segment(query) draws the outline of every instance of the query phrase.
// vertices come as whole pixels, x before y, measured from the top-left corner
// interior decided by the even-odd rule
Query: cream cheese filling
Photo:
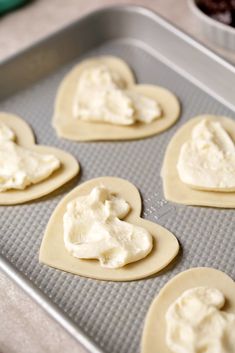
[[[194,188],[199,189],[217,190],[222,189],[231,189],[235,188],[235,147],[234,143],[227,132],[219,122],[212,121],[208,119],[204,119],[193,128],[191,138],[182,145],[177,165],[178,173],[181,181],[189,185]]]
[[[235,353],[235,315],[221,310],[226,302],[223,293],[216,288],[202,287],[197,287],[185,291],[176,301],[172,303],[166,313],[166,342],[169,349],[174,353]]]
[[[131,90],[131,88],[127,89],[126,85],[121,76],[117,73],[112,71],[105,65],[98,65],[98,66],[84,70],[79,79],[73,102],[73,114],[74,118],[86,121],[103,122],[120,125],[132,125],[138,122],[147,124],[161,117],[162,113],[160,105],[154,100]]]
[[[153,243],[152,237],[148,231],[142,227],[131,224],[122,220],[130,212],[130,206],[125,200],[112,194],[108,189],[103,186],[97,186],[92,189],[89,195],[79,197],[68,203],[63,219],[64,235],[64,240],[65,248],[75,257],[82,259],[99,259],[101,267],[114,268],[119,268],[129,263],[137,261],[147,256],[152,249]]]
[[[38,183],[51,175],[54,171],[60,167],[60,161],[55,156],[48,154],[40,154],[18,145],[14,142],[15,136],[12,130],[8,126],[1,122],[0,125],[0,192],[12,189],[25,189],[28,185]]]

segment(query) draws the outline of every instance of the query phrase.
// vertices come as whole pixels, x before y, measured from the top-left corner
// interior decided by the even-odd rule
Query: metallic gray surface
[[[211,266],[223,270],[235,279],[234,259],[234,210],[229,210],[183,206],[169,203],[164,200],[160,172],[165,150],[169,141],[177,129],[189,118],[201,113],[221,114],[234,117],[235,93],[233,89],[235,75],[234,68],[148,10],[137,7],[123,7],[116,9],[102,10],[72,25],[67,29],[28,50],[20,56],[2,64],[0,68],[0,94],[2,98],[0,110],[15,113],[23,117],[32,127],[39,143],[59,147],[71,153],[80,161],[82,168],[80,179],[76,180],[55,193],[43,199],[20,206],[0,207],[0,249],[1,253],[0,267],[13,279],[89,350],[93,352],[134,353],[139,352],[139,345],[145,316],[151,302],[162,286],[179,271],[195,266]],[[145,280],[123,283],[103,282],[80,277],[49,268],[38,263],[38,253],[44,230],[52,212],[63,196],[75,186],[86,180],[103,175],[111,175],[125,178],[132,182],[140,189],[143,199],[144,209],[143,216],[148,219],[160,223],[176,235],[182,245],[182,253],[172,268],[158,276],[154,276]],[[179,98],[182,103],[182,116],[179,122],[169,130],[159,135],[144,140],[128,142],[84,143],[77,143],[57,138],[51,124],[53,105],[57,87],[65,74],[79,61],[87,57],[101,54],[109,54],[121,57],[132,67],[139,82],[161,85],[173,91]]]

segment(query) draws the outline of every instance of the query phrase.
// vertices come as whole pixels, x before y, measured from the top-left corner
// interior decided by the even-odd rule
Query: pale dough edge
[[[168,90],[154,85],[134,85],[134,78],[133,80],[128,88],[136,91],[157,100],[162,106],[163,110],[165,113],[164,117],[149,124],[138,124],[134,126],[121,126],[109,124],[79,121],[74,119],[72,113],[72,102],[78,78],[81,71],[87,66],[87,62],[84,61],[67,74],[60,85],[56,98],[54,115],[53,118],[53,125],[57,132],[58,136],[72,140],[79,141],[94,141],[117,140],[125,140],[140,139],[157,134],[167,129],[174,124],[179,117],[180,111],[180,103],[174,94]],[[117,70],[124,73],[125,71],[120,69],[123,67],[128,68],[126,71],[125,78],[130,81],[130,78],[127,78],[127,73],[131,72],[129,68],[122,60],[120,64],[119,59],[114,64]],[[95,59],[88,60],[88,65],[91,60],[94,65]]]
[[[0,113],[0,120],[10,127],[14,132],[16,136],[16,142],[20,145],[40,153],[54,154],[61,162],[61,167],[53,173],[46,179],[37,184],[31,185],[24,190],[11,190],[0,193],[0,205],[12,205],[19,204],[34,200],[51,193],[66,183],[78,174],[79,170],[79,164],[73,156],[59,149],[35,144],[34,134],[28,124],[21,118],[15,115],[2,112],[4,113]]]
[[[181,272],[171,279],[160,291],[151,304],[146,317],[142,336],[141,347],[141,353],[173,353],[166,347],[165,340],[166,327],[165,322],[165,315],[168,308],[185,290],[200,286],[206,286],[219,289],[225,296],[226,302],[223,310],[227,310],[229,312],[235,313],[235,299],[234,295],[235,287],[235,283],[228,275],[221,271],[216,269],[204,267],[200,267],[198,268],[194,268]]]
[[[124,179],[112,177],[102,177],[85,182],[77,187],[68,194],[59,204],[54,211],[47,226],[40,249],[39,260],[41,263],[78,275],[95,279],[114,281],[130,281],[147,277],[158,272],[168,265],[175,257],[179,250],[179,245],[177,240],[174,235],[164,228],[159,225],[140,218],[141,208],[141,199],[138,191],[133,184]],[[128,265],[120,269],[110,269],[102,268],[97,260],[80,260],[75,258],[67,252],[64,246],[63,239],[63,225],[62,221],[66,206],[68,201],[78,196],[88,194],[94,186],[101,184],[107,186],[111,191],[120,195],[129,202],[132,208],[131,213],[124,219],[132,223],[144,227],[149,230],[154,239],[154,246],[152,252],[143,259]]]
[[[193,189],[181,181],[178,175],[176,166],[180,149],[183,143],[187,141],[190,137],[193,127],[203,119],[205,118],[221,122],[232,138],[235,142],[235,123],[232,119],[222,116],[216,116],[207,114],[201,115],[191,119],[183,125],[180,128],[172,138],[167,148],[163,162],[162,175],[164,193],[166,200],[186,205],[203,206],[223,208],[235,208],[235,192],[227,192],[205,191]]]

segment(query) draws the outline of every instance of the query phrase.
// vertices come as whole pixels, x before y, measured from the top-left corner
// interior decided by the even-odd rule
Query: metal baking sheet
[[[24,118],[32,127],[39,143],[59,147],[73,154],[81,162],[82,172],[79,179],[47,197],[21,206],[1,207],[0,246],[1,257],[0,262],[1,269],[12,278],[91,352],[122,353],[134,353],[139,352],[144,319],[151,302],[160,289],[168,280],[181,271],[194,266],[211,266],[224,271],[235,279],[234,224],[234,211],[199,207],[188,207],[166,202],[163,195],[160,171],[166,147],[176,130],[188,119],[198,114],[207,112],[235,117],[235,71],[233,67],[149,10],[139,7],[122,6],[100,10],[80,20],[56,34],[1,64],[0,69],[0,110],[15,113]],[[178,260],[167,271],[147,279],[133,282],[117,283],[99,281],[76,276],[38,264],[38,253],[44,230],[52,212],[63,196],[75,186],[89,179],[104,175],[111,175],[126,178],[135,184],[141,191],[144,206],[143,217],[159,223],[174,233],[179,240],[182,250]],[[102,54],[111,54],[123,58],[135,72],[138,82],[161,85],[173,91],[179,98],[182,104],[182,115],[178,123],[166,132],[140,141],[122,142],[77,143],[58,138],[51,125],[54,100],[57,88],[63,77],[76,63],[85,58]]]

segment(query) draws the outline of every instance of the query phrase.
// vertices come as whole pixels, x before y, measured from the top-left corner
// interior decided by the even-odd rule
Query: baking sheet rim
[[[21,288],[38,304],[75,339],[84,346],[84,348],[94,353],[105,353],[93,341],[93,340],[78,327],[67,314],[49,299],[40,289],[15,267],[11,263],[8,259],[4,257],[4,254],[0,254],[0,270],[4,273]],[[109,6],[92,12],[84,16],[54,33],[40,40],[12,56],[0,62],[0,65],[5,65],[9,62],[27,54],[31,48],[42,45],[48,38],[55,37],[60,33],[64,31],[69,27],[72,27],[80,22],[97,15],[110,11],[121,11],[126,12],[139,13],[142,15],[153,19],[166,28],[170,32],[176,34],[185,42],[201,51],[212,59],[226,67],[231,71],[235,71],[235,68],[228,62],[208,48],[185,33],[154,12],[146,7],[137,5],[130,5],[121,5]],[[222,102],[227,106],[226,102]]]

